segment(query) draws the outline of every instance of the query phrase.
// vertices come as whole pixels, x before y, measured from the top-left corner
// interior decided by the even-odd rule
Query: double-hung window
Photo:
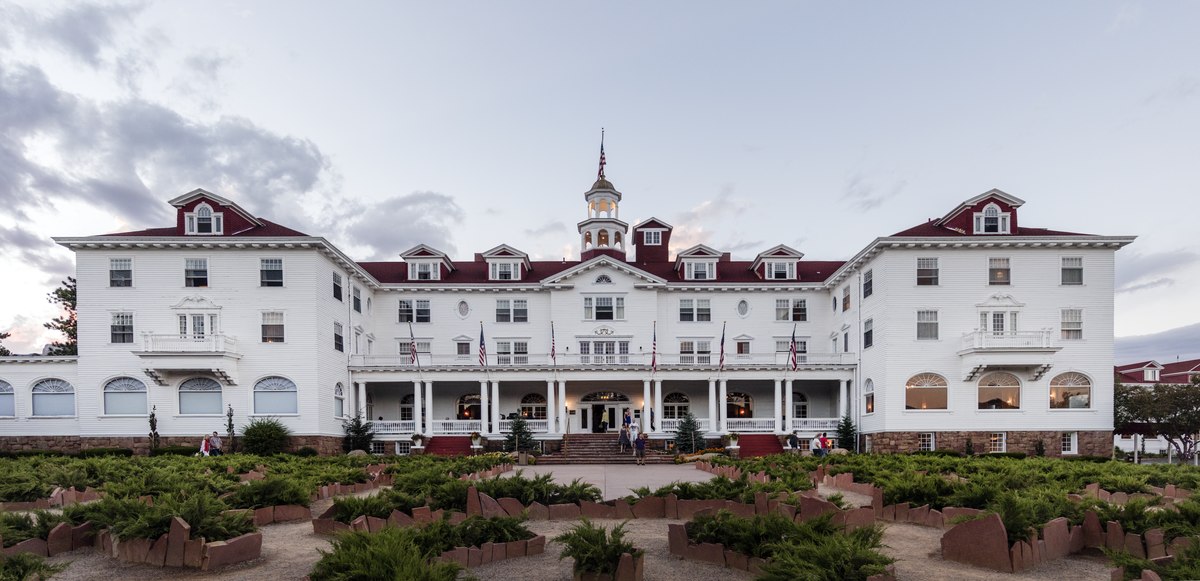
[[[1001,258],[989,258],[988,281],[990,285],[1009,285],[1011,278],[1009,257]]]
[[[361,289],[358,287],[352,287],[352,302],[354,311],[360,313],[362,312]]]
[[[867,319],[863,324],[863,347],[864,349],[872,347],[873,343],[873,319]]]
[[[282,287],[284,279],[283,276],[283,260],[279,258],[264,258],[260,260],[260,286],[265,287]]]
[[[939,337],[939,332],[938,311],[934,310],[921,310],[917,312],[917,340],[937,340]]]
[[[261,342],[266,343],[281,343],[285,341],[284,312],[262,312],[261,335]]]
[[[680,364],[711,364],[711,340],[689,339],[680,340]]]
[[[127,312],[112,313],[110,336],[111,343],[133,343],[133,313]]]
[[[131,287],[133,282],[132,271],[132,258],[112,258],[110,261],[110,272],[109,270],[110,287]]]
[[[342,276],[338,273],[334,272],[332,275],[332,285],[333,298],[339,301],[343,300]]]
[[[787,261],[777,261],[773,262],[767,262],[765,268],[766,274],[766,278],[772,280],[791,280],[795,279],[795,270],[796,266],[795,262]]]
[[[873,293],[873,270],[868,270],[863,275],[863,282],[862,295],[864,299],[872,295]]]
[[[435,264],[427,262],[419,262],[409,264],[409,278],[412,280],[437,280],[440,270]]]
[[[528,364],[528,340],[498,340],[496,344],[497,346],[497,364],[502,365],[521,365]]]
[[[430,301],[427,299],[399,299],[398,321],[401,323],[427,323],[431,322],[431,314]]]
[[[715,262],[686,262],[686,280],[712,280],[716,279]]]
[[[711,321],[711,308],[709,299],[680,299],[680,316],[679,320],[682,322],[704,322]]]
[[[598,296],[594,297],[584,297],[584,320],[624,320],[625,316],[625,306],[623,297],[617,297]]]
[[[651,230],[649,231],[643,231],[643,241],[645,246],[656,246],[661,245],[661,236],[662,232],[658,230]]]
[[[850,286],[843,287],[842,298],[842,312],[848,311],[851,305],[850,290]]]
[[[777,361],[790,364],[791,338],[777,338],[775,341],[775,348],[777,355]],[[799,364],[806,363],[807,345],[807,337],[805,340],[796,340],[797,362]]]
[[[1061,285],[1083,285],[1083,257],[1062,257],[1061,262]]]
[[[918,286],[937,286],[939,283],[939,271],[938,258],[918,258],[916,280]]]
[[[206,258],[189,258],[185,260],[185,287],[208,287],[208,267]]]
[[[335,350],[344,352],[344,343],[343,324],[335,322],[334,325],[334,346]]]
[[[807,321],[806,299],[776,299],[775,308],[775,320],[780,321],[796,321],[800,322]]]
[[[526,299],[498,299],[496,302],[496,322],[528,322],[528,303]]]
[[[1061,338],[1064,340],[1079,340],[1083,338],[1083,320],[1082,309],[1061,309]]]
[[[518,271],[517,264],[506,262],[490,263],[490,276],[491,280],[518,280]]]

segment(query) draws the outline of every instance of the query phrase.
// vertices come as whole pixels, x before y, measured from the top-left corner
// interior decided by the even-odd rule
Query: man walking
[[[645,465],[645,458],[647,441],[647,437],[645,433],[641,433],[635,443],[635,450],[636,464],[641,465]]]
[[[818,435],[809,440],[810,442],[809,448],[812,455],[819,458],[824,456],[824,451],[820,441],[820,435]]]

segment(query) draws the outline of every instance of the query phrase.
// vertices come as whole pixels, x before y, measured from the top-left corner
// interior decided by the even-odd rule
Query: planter
[[[603,573],[575,572],[573,576],[573,581],[643,581],[644,576],[643,572],[644,568],[644,554],[635,558],[631,554],[626,553],[622,555],[616,572],[611,574]]]
[[[518,452],[518,465],[528,465],[529,455],[528,457],[528,452]]]

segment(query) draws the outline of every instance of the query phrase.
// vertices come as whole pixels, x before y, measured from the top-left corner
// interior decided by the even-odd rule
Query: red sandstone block
[[[943,559],[969,564],[980,567],[1010,573],[1012,569],[1011,553],[1004,527],[998,515],[992,514],[984,518],[959,524],[945,533],[941,540]]]
[[[253,519],[255,526],[263,526],[274,522],[274,512],[273,507],[264,507],[262,508],[254,509]]]
[[[367,531],[371,533],[376,533],[383,529],[387,524],[387,520],[372,516],[366,516]]]
[[[724,509],[727,510],[737,516],[749,518],[754,518],[756,511],[756,506],[753,504],[746,504],[734,501],[725,501]]]
[[[681,557],[687,555],[688,540],[684,524],[668,524],[668,536],[669,554]]]
[[[1018,573],[1023,571],[1026,569],[1023,558],[1022,546],[1023,542],[1016,542],[1010,549],[1010,559],[1012,563],[1012,573]]]
[[[387,520],[389,525],[395,527],[403,527],[412,526],[415,521],[406,514],[398,510],[393,510],[391,514]]]
[[[544,535],[539,535],[527,541],[527,555],[531,556],[541,554],[543,553],[545,549],[546,539]]]
[[[875,521],[873,510],[865,507],[849,510],[844,512],[845,516],[845,525],[848,532],[859,528],[869,527],[873,525]]]
[[[510,558],[523,557],[527,556],[528,546],[528,540],[521,540],[519,541],[511,541],[507,543],[507,557]]]
[[[47,542],[41,539],[31,538],[20,542],[10,547],[3,549],[3,554],[9,556],[24,553],[28,553],[44,557],[48,556]]]
[[[1138,558],[1142,559],[1146,559],[1146,551],[1141,536],[1134,533],[1125,533],[1124,546],[1125,551]]]
[[[800,513],[798,517],[801,521],[806,521],[827,513],[838,513],[840,510],[836,505],[828,501],[818,498],[800,497]]]
[[[678,510],[678,496],[672,493],[664,497],[664,517],[670,519],[679,519]]]
[[[642,558],[635,559],[630,553],[623,553],[620,558],[617,569],[613,578],[616,581],[642,581],[642,576],[640,572]]]
[[[1046,552],[1045,559],[1050,560],[1064,558],[1070,554],[1070,537],[1069,524],[1066,518],[1060,517],[1052,520],[1045,524],[1043,528],[1042,534],[1046,544]]]
[[[480,566],[482,563],[482,553],[480,549],[476,547],[468,547],[468,567],[474,568]]]
[[[1084,541],[1084,533],[1082,525],[1070,527],[1069,540],[1069,553],[1074,554],[1080,552],[1085,548]]]
[[[689,560],[707,562],[722,566],[725,566],[724,549],[723,544],[717,543],[702,543],[690,545],[687,550]]]
[[[308,507],[297,505],[281,505],[273,507],[273,518],[274,522],[288,522],[312,519],[312,512]]]
[[[554,504],[549,507],[549,520],[574,520],[580,518],[580,510],[578,505],[574,504]]]
[[[469,567],[468,550],[466,547],[456,547],[456,548],[443,553],[441,558],[445,561],[455,563],[464,568]]]
[[[614,506],[615,518],[621,520],[627,520],[635,518],[632,508],[625,500],[621,499],[614,500]]]
[[[258,532],[244,534],[224,542],[209,543],[205,546],[202,566],[202,570],[211,570],[222,566],[246,561],[258,558],[261,554],[262,535]]]
[[[495,499],[483,493],[479,493],[479,497],[481,504],[482,516],[486,518],[491,518],[509,516],[508,514]]]
[[[935,509],[930,509],[926,517],[925,526],[936,528],[944,528],[945,522],[943,514],[939,511]]]
[[[500,543],[492,543],[492,562],[507,560],[508,556],[507,551],[508,543],[502,542]]]
[[[1085,513],[1085,517],[1082,525],[1084,537],[1084,543],[1086,547],[1095,547],[1100,548],[1105,546],[1105,532],[1095,511],[1090,510]]]
[[[162,568],[165,564],[166,553],[168,548],[169,538],[169,532],[162,535],[156,540],[152,544],[145,561],[148,564]]]
[[[366,520],[366,515],[361,515],[353,520],[350,524],[350,527],[352,530],[364,532],[370,532],[369,527]]]
[[[60,523],[53,528],[48,535],[46,542],[48,555],[53,556],[72,550],[72,528],[70,524],[66,523]]]
[[[539,521],[549,519],[549,508],[538,502],[532,502],[527,508],[527,516],[529,520]]]
[[[89,521],[72,528],[71,538],[72,546],[72,550],[85,547],[92,546],[94,542],[94,535],[93,526]]]
[[[190,525],[179,517],[173,517],[171,523],[168,535],[168,539],[167,548],[164,561],[164,566],[173,567],[180,567],[184,566],[184,552],[186,543],[190,538]]]
[[[895,522],[895,505],[886,505],[882,510],[881,520],[888,522]]]
[[[423,525],[432,522],[432,512],[429,506],[425,506],[421,507],[414,507],[412,510],[412,516],[417,525]]]
[[[481,553],[481,564],[487,565],[492,562],[493,552],[492,548],[493,544],[489,542],[481,544],[479,548]]]
[[[749,556],[730,550],[725,550],[725,561],[727,567],[744,571],[748,571],[749,567]]]
[[[1112,550],[1120,551],[1125,549],[1125,534],[1119,522],[1112,521],[1108,521],[1106,528],[1105,546]]]
[[[579,502],[581,516],[591,519],[610,519],[615,518],[615,512],[612,506],[592,502],[584,500]]]
[[[924,526],[930,509],[928,504],[908,510],[909,511],[908,518],[908,522]]]
[[[1163,530],[1159,528],[1147,530],[1144,536],[1146,545],[1147,558],[1152,559],[1160,558],[1166,556],[1164,541],[1164,534]]]
[[[520,501],[514,498],[507,497],[496,500],[508,516],[519,517],[524,513],[525,508]]]
[[[467,500],[467,512],[468,516],[481,515],[482,511],[478,490],[474,486],[468,487]]]
[[[796,513],[796,507],[790,504],[784,503],[777,503],[774,508],[774,511],[786,517],[790,520],[794,520]]]
[[[633,516],[639,519],[664,518],[666,511],[666,501],[663,497],[650,496],[639,499],[631,508]]]

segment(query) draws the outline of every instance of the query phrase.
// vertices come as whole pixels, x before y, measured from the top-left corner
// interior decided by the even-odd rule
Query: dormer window
[[[185,214],[185,229],[187,235],[218,235],[223,234],[223,213],[213,211],[209,204],[201,203],[195,207],[194,212]]]
[[[983,211],[974,215],[974,233],[979,234],[1010,234],[1010,213],[1006,212],[1001,212],[999,207],[993,203],[985,207]]]
[[[714,280],[716,276],[715,262],[686,262],[686,273],[685,278],[688,280]]]
[[[766,262],[766,278],[772,280],[795,280],[796,266],[795,262],[787,261]]]
[[[490,264],[490,280],[519,280],[519,266],[517,263],[505,262],[494,262]]]
[[[1144,381],[1159,381],[1159,369],[1144,369]]]
[[[409,263],[409,280],[438,280],[440,271],[436,264],[428,262]]]
[[[643,243],[647,246],[656,246],[661,245],[662,236],[662,232],[658,230],[648,230],[643,232]]]

